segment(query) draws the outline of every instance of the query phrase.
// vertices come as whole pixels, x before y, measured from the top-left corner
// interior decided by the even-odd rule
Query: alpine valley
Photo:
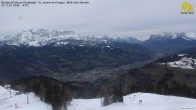
[[[152,34],[148,40],[142,41],[132,37],[104,36],[84,36],[72,31],[50,31],[42,29],[36,30],[31,30],[24,31],[16,35],[0,36],[0,83],[3,87],[7,83],[11,85],[11,88],[24,94],[31,93],[31,96],[39,97],[41,101],[45,102],[44,106],[51,105],[50,109],[57,110],[74,110],[74,104],[77,103],[82,105],[78,98],[93,100],[88,98],[98,98],[94,100],[96,101],[100,100],[101,105],[113,108],[112,103],[122,102],[126,99],[130,101],[127,97],[135,97],[135,95],[143,93],[143,98],[151,96],[143,92],[166,95],[183,96],[183,97],[196,98],[196,33],[172,33]],[[156,97],[162,97],[157,95],[150,95]],[[196,109],[196,107],[191,105],[191,108]],[[21,95],[17,97],[24,97]],[[176,100],[174,97],[172,100]]]

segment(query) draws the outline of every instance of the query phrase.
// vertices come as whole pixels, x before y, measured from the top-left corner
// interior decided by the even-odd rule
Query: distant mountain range
[[[196,46],[196,34],[192,33],[188,34],[182,33],[170,34],[172,33],[162,33],[164,34],[151,35],[149,39],[143,42],[143,45],[153,51],[156,52],[163,54],[169,55],[170,54],[174,54],[176,52],[187,48],[194,47]]]
[[[54,45],[65,45],[74,42],[71,42],[72,40],[77,41],[75,40],[79,41],[74,43],[74,44],[83,45],[81,46],[90,45],[94,45],[102,43],[108,43],[117,41],[118,42],[124,42],[138,44],[142,42],[136,39],[137,38],[129,37],[118,37],[100,36],[83,36],[79,34],[72,31],[50,31],[42,29],[38,29],[40,30],[33,30],[23,31],[23,32],[16,35],[10,36],[5,36],[0,38],[0,45],[11,45],[22,46],[20,45],[27,46],[36,46],[36,47],[53,44]]]
[[[37,74],[60,74],[64,76],[69,75],[88,72],[93,70],[98,71],[105,74],[103,70],[111,70],[110,73],[114,73],[110,68],[115,68],[122,69],[119,67],[132,64],[132,66],[127,68],[137,67],[149,61],[153,61],[161,56],[173,54],[178,51],[183,50],[183,49],[196,46],[196,39],[195,34],[175,33],[177,34],[165,33],[156,35],[152,35],[148,40],[144,41],[140,41],[135,38],[131,37],[121,37],[99,36],[83,36],[79,34],[72,31],[50,31],[42,29],[37,30],[31,30],[25,31],[16,35],[0,37],[0,75],[1,79],[9,79],[13,80],[21,77],[25,77]]]
[[[38,47],[48,45],[52,45],[56,46],[63,45],[68,45],[70,44],[82,46],[90,46],[102,44],[104,43],[106,45],[111,43],[112,42],[129,43],[136,44],[140,44],[157,53],[164,54],[172,54],[180,50],[187,48],[196,46],[196,33],[171,33],[155,34],[151,35],[149,39],[145,41],[141,41],[135,38],[131,37],[123,37],[103,36],[84,36],[72,31],[55,31],[57,30],[51,31],[45,30],[43,29],[35,30],[31,30],[23,31],[23,32],[16,35],[15,35],[0,37],[0,45],[5,45],[26,46],[34,46]]]

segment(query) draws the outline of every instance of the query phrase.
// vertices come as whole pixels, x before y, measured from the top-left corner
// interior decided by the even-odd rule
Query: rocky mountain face
[[[194,33],[171,33],[155,34],[151,35],[149,39],[145,41],[141,41],[136,39],[136,38],[131,37],[101,36],[84,36],[72,31],[59,31],[55,30],[53,31],[43,30],[45,29],[33,30],[34,29],[30,30],[24,31],[16,35],[9,36],[5,36],[0,38],[0,45],[4,45],[25,46],[30,46],[39,47],[47,45],[52,45],[56,46],[65,45],[72,44],[70,45],[90,46],[103,44],[108,45],[112,42],[127,43],[136,44],[140,44],[155,52],[166,55],[172,54],[180,50],[187,48],[196,46],[196,34]]]
[[[33,30],[23,31],[23,32],[16,35],[10,36],[5,36],[0,38],[0,45],[6,45],[25,46],[34,46],[38,47],[52,44],[57,46],[60,45],[65,45],[71,43],[73,43],[72,40],[77,41],[79,41],[76,43],[75,41],[75,44],[80,45],[94,45],[102,43],[109,43],[113,41],[118,42],[123,42],[137,44],[141,43],[142,42],[136,39],[137,38],[129,37],[117,37],[99,36],[83,36],[75,32],[71,31],[55,31],[57,30],[51,31],[45,30],[43,29],[35,30],[31,29]]]
[[[143,43],[144,46],[154,51],[159,53],[168,55],[184,49],[196,46],[196,34],[192,33],[187,34],[183,33],[178,33],[174,34],[170,33],[162,33],[164,34],[151,35],[151,37]]]

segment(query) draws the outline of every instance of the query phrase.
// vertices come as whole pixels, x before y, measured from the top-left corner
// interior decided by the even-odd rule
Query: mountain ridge
[[[151,37],[143,43],[144,46],[153,51],[156,52],[168,55],[170,54],[174,54],[174,53],[187,48],[194,47],[196,46],[196,36],[190,36],[192,37],[186,36],[189,34],[181,33],[177,33],[173,35],[174,34],[169,33],[165,33],[163,34],[151,35]]]
[[[138,44],[142,42],[136,39],[137,38],[129,37],[112,37],[104,35],[105,36],[84,36],[77,33],[73,31],[56,31],[58,30],[49,31],[44,29],[40,29],[36,30],[32,29],[31,30],[23,31],[23,32],[16,35],[9,36],[5,36],[1,38],[0,39],[0,45],[8,44],[9,45],[14,45],[21,46],[19,45],[34,46],[42,46],[54,43],[57,45],[64,45],[68,44],[70,40],[76,40],[84,42],[89,42],[87,43],[93,45],[95,44],[106,43],[115,41],[116,42],[124,42]],[[85,43],[86,44],[81,44],[83,45],[87,44]]]

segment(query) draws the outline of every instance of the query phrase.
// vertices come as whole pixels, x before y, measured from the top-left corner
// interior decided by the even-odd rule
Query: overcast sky
[[[30,7],[0,7],[0,35],[12,34],[16,34],[24,30],[35,29],[39,29],[41,28],[51,30],[71,30],[82,34],[93,35],[97,35],[110,34],[115,35],[130,36],[135,37],[142,40],[148,38],[150,34],[165,32],[196,32],[196,11],[194,15],[181,15],[181,4],[186,1],[182,0],[85,0],[91,2],[87,5],[80,4],[76,5],[30,5]],[[196,8],[196,0],[186,0],[189,2]],[[49,0],[52,1],[64,1],[62,0]],[[25,0],[17,0],[20,1],[25,1]],[[69,0],[72,1],[78,1],[76,0]],[[14,1],[12,0],[6,0],[9,1]],[[26,0],[27,2],[31,0]],[[50,1],[46,0],[44,1]]]

